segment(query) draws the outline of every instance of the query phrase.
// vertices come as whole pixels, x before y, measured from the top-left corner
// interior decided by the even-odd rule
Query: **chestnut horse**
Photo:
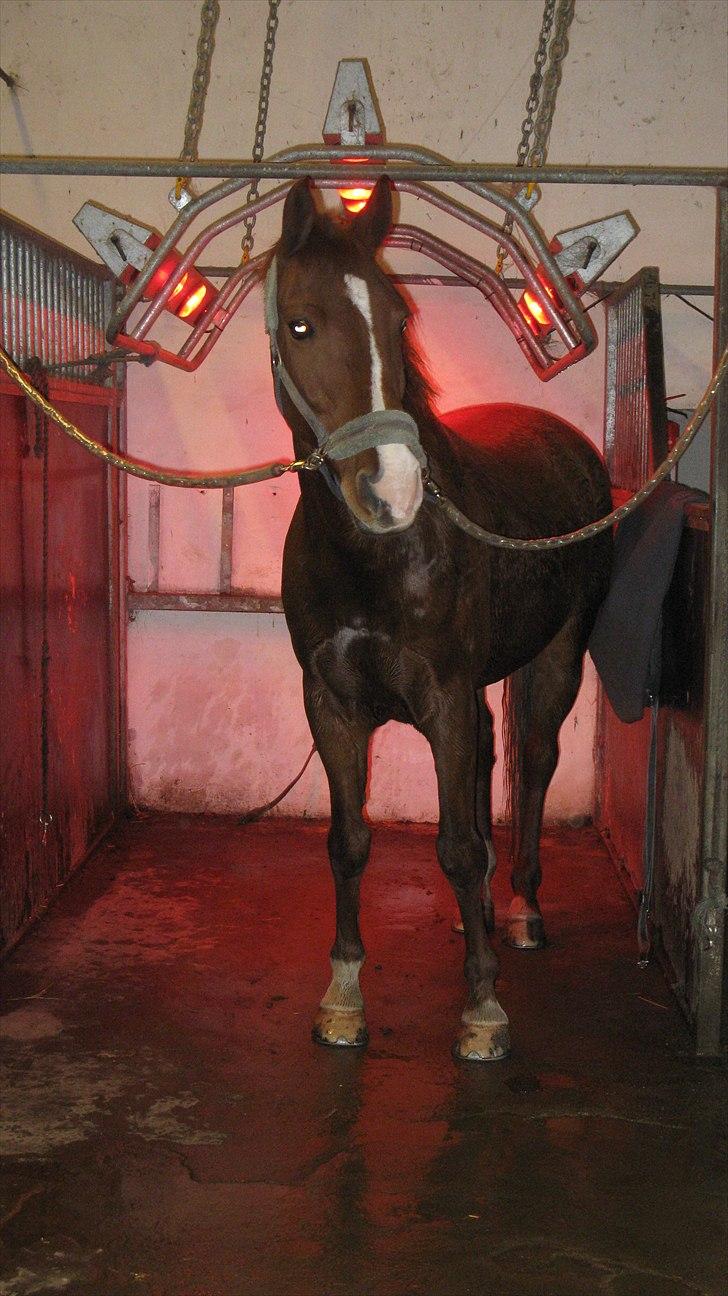
[[[489,884],[496,863],[491,838],[490,785],[493,760],[493,719],[483,695],[484,686],[508,676],[509,756],[513,810],[512,898],[505,939],[523,949],[536,949],[545,939],[539,904],[539,838],[545,794],[557,763],[559,729],[575,700],[589,631],[608,586],[611,551],[610,534],[557,551],[521,553],[490,548],[458,531],[423,485],[423,467],[466,515],[491,531],[524,538],[562,533],[596,519],[612,508],[608,477],[598,454],[582,435],[549,412],[513,405],[476,406],[439,418],[406,330],[409,308],[374,258],[392,222],[391,185],[382,178],[362,214],[341,224],[316,208],[310,181],[296,182],[285,199],[281,237],[266,280],[266,310],[277,396],[300,459],[324,444],[323,472],[302,472],[301,495],[287,536],[283,566],[283,604],[295,652],[301,666],[306,713],[329,783],[332,812],[328,846],[336,893],[336,935],[331,955],[333,974],[314,1025],[318,1043],[359,1047],[368,1041],[359,977],[364,955],[358,920],[360,882],[370,850],[370,828],[364,817],[370,735],[390,719],[410,723],[427,738],[434,756],[439,798],[438,860],[457,898],[465,937],[467,998],[453,1054],[473,1062],[499,1059],[509,1051],[508,1020],[494,993],[498,964],[486,932],[494,926]]]

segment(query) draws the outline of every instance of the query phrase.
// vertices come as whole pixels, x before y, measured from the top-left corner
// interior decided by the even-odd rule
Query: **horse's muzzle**
[[[395,444],[381,447],[376,451],[376,462],[372,469],[362,468],[355,473],[353,500],[345,488],[344,495],[359,525],[375,533],[387,533],[403,531],[412,525],[422,502],[423,490],[421,466],[415,457],[405,446]]]

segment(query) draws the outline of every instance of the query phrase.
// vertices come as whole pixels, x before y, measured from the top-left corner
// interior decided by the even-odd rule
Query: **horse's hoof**
[[[546,944],[546,939],[543,919],[539,911],[520,896],[515,896],[512,902],[506,921],[504,936],[504,943],[512,947],[523,950],[535,950],[543,948]]]
[[[453,1046],[453,1056],[457,1061],[478,1062],[478,1063],[499,1061],[507,1057],[510,1051],[510,1037],[507,1023],[497,1022],[495,1023],[477,1023],[465,1024]]]
[[[320,1010],[315,1020],[312,1032],[313,1041],[318,1044],[333,1047],[363,1048],[367,1045],[369,1037],[363,1012],[338,1010],[330,1008]]]
[[[544,948],[546,944],[546,939],[543,919],[539,916],[530,917],[520,916],[516,918],[508,917],[504,938],[504,943],[511,947],[522,950],[536,950]]]

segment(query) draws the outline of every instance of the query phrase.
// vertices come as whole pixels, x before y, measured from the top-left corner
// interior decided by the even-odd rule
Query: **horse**
[[[375,729],[392,719],[412,725],[426,737],[434,757],[439,801],[437,856],[456,898],[464,934],[467,998],[452,1053],[459,1060],[485,1063],[508,1055],[509,1021],[495,994],[498,960],[489,940],[495,921],[489,885],[496,865],[491,829],[491,776],[494,759],[493,720],[483,689],[506,679],[506,755],[512,811],[512,897],[504,939],[522,950],[538,950],[546,941],[539,901],[539,844],[544,798],[558,760],[558,732],[576,697],[590,629],[610,582],[611,534],[555,551],[517,552],[488,547],[456,528],[427,488],[429,478],[474,522],[500,534],[529,538],[566,532],[611,510],[610,482],[599,454],[580,432],[546,411],[514,405],[475,406],[436,417],[430,381],[407,330],[412,312],[376,259],[393,221],[392,185],[382,176],[360,215],[339,220],[318,207],[310,180],[296,181],[285,198],[281,232],[266,278],[266,319],[278,404],[292,432],[295,455],[316,471],[300,471],[300,495],[285,541],[282,577],[283,605],[294,651],[302,670],[305,712],[328,780],[331,806],[328,853],[335,886],[336,926],[331,956],[332,977],[313,1024],[314,1041],[331,1046],[364,1047],[368,1036],[359,977],[365,954],[359,927],[359,886],[370,851],[371,831],[365,816],[369,740]]]

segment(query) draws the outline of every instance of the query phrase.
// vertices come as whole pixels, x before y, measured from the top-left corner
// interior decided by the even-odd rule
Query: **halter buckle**
[[[318,448],[305,458],[298,459],[285,466],[283,471],[286,472],[318,471],[323,464],[325,459],[324,451]]]

